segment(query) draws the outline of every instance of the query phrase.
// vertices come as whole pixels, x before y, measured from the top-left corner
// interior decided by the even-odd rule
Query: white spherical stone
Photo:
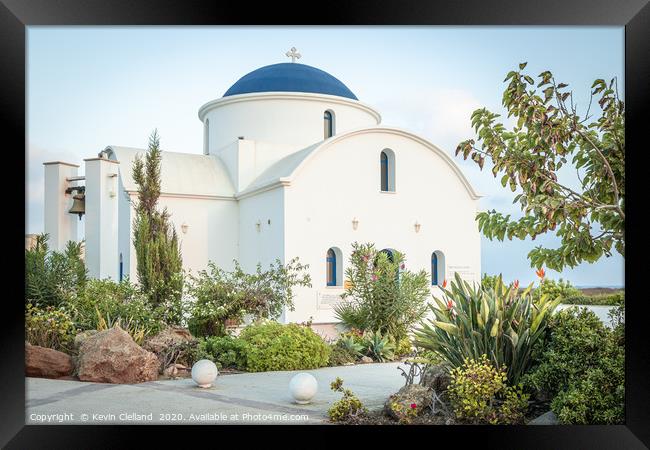
[[[312,375],[308,373],[299,373],[292,378],[289,384],[289,390],[296,403],[301,404],[305,404],[309,403],[316,393],[318,388],[318,384],[316,378]]]
[[[212,383],[216,378],[218,374],[218,370],[216,365],[211,360],[203,359],[196,362],[193,366],[191,371],[191,375],[193,380],[199,387],[206,388],[210,387]]]

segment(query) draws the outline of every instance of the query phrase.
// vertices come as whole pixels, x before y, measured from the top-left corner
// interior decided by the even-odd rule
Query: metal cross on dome
[[[298,50],[294,47],[293,47],[289,50],[291,51],[286,52],[286,56],[291,58],[293,60],[290,62],[295,63],[296,58],[297,59],[299,59],[301,58],[301,54],[296,51]]]

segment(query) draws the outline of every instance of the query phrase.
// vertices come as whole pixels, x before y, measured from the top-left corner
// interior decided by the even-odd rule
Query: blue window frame
[[[388,178],[389,170],[389,161],[388,156],[386,152],[382,151],[380,156],[381,178],[381,191],[389,191],[389,182]]]
[[[324,114],[324,138],[326,139],[333,136],[333,116],[331,112],[329,111],[325,111]]]
[[[327,252],[326,259],[327,281],[327,286],[337,286],[336,275],[336,255],[333,249],[330,248]]]
[[[431,265],[432,281],[432,285],[437,286],[438,284],[438,257],[435,252],[433,252],[431,258]]]

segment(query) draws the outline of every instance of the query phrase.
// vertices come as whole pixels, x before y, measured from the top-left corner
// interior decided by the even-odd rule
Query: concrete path
[[[191,379],[158,381],[131,385],[120,385],[34,378],[26,378],[26,424],[33,424],[243,424],[299,424],[322,423],[327,420],[327,411],[333,402],[341,398],[341,393],[330,391],[329,384],[338,376],[344,380],[344,386],[353,390],[370,410],[381,408],[387,397],[404,385],[404,379],[397,368],[401,363],[387,363],[323,368],[305,371],[314,375],[318,382],[318,393],[310,405],[298,405],[293,403],[288,391],[289,380],[296,372],[270,372],[227,375],[219,376],[211,389],[198,388]]]

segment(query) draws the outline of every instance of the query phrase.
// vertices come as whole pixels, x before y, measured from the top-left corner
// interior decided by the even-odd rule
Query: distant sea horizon
[[[573,287],[580,289],[590,289],[598,288],[619,289],[624,289],[624,285],[597,285],[593,284],[595,285],[576,285]]]

